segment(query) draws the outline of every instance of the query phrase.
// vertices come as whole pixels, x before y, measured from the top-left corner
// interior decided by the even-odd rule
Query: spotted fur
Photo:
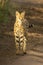
[[[16,50],[16,54],[19,54],[21,50],[23,53],[26,53],[26,38],[24,34],[24,28],[22,24],[23,20],[24,22],[25,12],[19,13],[17,10],[16,12],[16,20],[14,26],[14,34],[15,38]]]

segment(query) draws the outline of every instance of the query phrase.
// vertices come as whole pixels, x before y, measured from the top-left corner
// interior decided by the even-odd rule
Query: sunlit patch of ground
[[[4,34],[12,36],[14,36],[14,32],[10,31],[12,32],[4,32]]]
[[[29,16],[30,19],[42,19],[43,21],[43,17],[39,16]]]
[[[33,55],[34,55],[43,57],[43,53],[38,52],[30,50],[28,51],[30,52],[26,52]]]
[[[38,37],[40,37],[38,38],[43,37],[43,34],[35,33],[28,33],[28,36]]]

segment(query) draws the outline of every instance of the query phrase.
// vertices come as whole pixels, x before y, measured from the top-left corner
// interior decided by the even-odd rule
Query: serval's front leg
[[[18,43],[19,39],[18,41],[16,37],[15,36],[15,40],[16,50],[16,55],[20,54],[19,53],[19,41]]]

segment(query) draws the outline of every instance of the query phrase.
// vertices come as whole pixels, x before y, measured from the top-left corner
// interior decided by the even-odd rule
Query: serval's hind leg
[[[24,36],[24,42],[23,49],[23,53],[26,54],[27,53],[26,50],[26,38]]]

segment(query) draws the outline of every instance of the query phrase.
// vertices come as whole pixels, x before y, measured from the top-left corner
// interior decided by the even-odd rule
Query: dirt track
[[[27,54],[23,56],[16,56],[15,53],[15,46],[14,41],[13,32],[10,32],[5,34],[1,34],[0,37],[0,65],[32,65],[30,64],[35,65],[43,65],[43,33],[42,35],[43,31],[40,29],[43,29],[43,27],[39,27],[35,26],[34,28],[30,28],[29,30],[28,37],[27,50]],[[36,30],[35,31],[35,29],[36,29]]]

